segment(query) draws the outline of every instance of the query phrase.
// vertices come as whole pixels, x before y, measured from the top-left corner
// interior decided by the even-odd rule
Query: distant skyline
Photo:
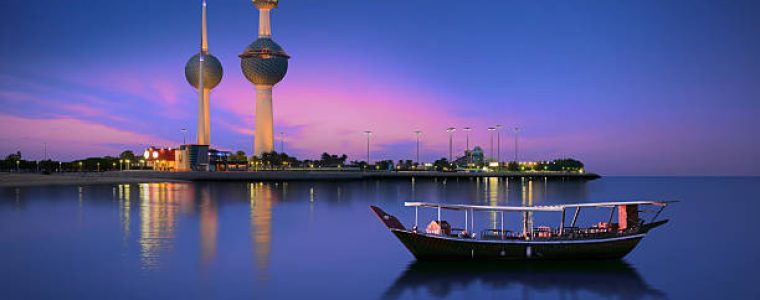
[[[348,154],[350,160],[364,160],[366,143],[363,130],[372,130],[372,159],[415,159],[415,130],[422,130],[421,160],[428,161],[448,156],[448,127],[455,127],[455,153],[465,149],[464,127],[471,127],[470,144],[491,152],[488,126],[505,125],[501,134],[501,159],[513,158],[513,134],[507,129],[517,126],[524,128],[520,134],[520,159],[537,160],[571,157],[583,161],[589,170],[606,175],[760,175],[760,2],[754,1],[467,1],[405,1],[353,0],[311,1],[283,0],[272,14],[273,35],[292,57],[286,78],[275,87],[274,112],[277,151],[280,131],[286,132],[285,151],[301,158],[315,158],[323,152]],[[198,52],[200,40],[200,1],[30,1],[10,0],[4,3],[5,17],[0,20],[0,50],[4,59],[0,73],[0,156],[20,150],[26,159],[42,159],[44,142],[50,158],[68,160],[92,156],[117,155],[123,149],[139,150],[148,146],[175,147],[183,142],[181,128],[188,128],[188,141],[195,140],[197,93],[185,82],[184,67],[187,58]],[[224,65],[224,79],[211,95],[211,144],[218,149],[253,151],[255,89],[241,74],[239,54],[257,36],[258,14],[251,1],[208,0],[209,49]]]

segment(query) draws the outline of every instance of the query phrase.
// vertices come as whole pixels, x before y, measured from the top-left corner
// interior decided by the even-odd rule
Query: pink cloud
[[[96,123],[67,117],[57,118],[27,118],[8,115],[0,115],[0,124],[13,124],[13,130],[6,130],[0,138],[0,153],[7,153],[20,151],[29,159],[41,159],[43,155],[43,144],[48,143],[48,157],[56,159],[75,159],[87,156],[117,155],[125,149],[132,149],[137,150],[146,145],[170,146],[176,143],[161,138],[111,127]]]

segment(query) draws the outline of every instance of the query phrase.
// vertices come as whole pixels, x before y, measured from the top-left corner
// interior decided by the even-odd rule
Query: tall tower
[[[274,150],[273,118],[272,109],[272,87],[284,78],[288,68],[288,59],[290,58],[280,46],[271,39],[270,11],[278,6],[278,0],[252,0],[259,12],[259,38],[249,45],[240,56],[241,60],[241,69],[246,78],[256,86],[256,115],[254,149],[254,155],[260,155]]]
[[[202,0],[201,29],[201,42],[200,53],[191,57],[186,64],[185,69],[185,75],[189,84],[198,90],[199,97],[198,102],[197,144],[202,145],[210,145],[210,115],[209,98],[210,90],[217,86],[221,81],[223,74],[222,66],[219,60],[208,52],[208,48],[206,18],[206,1]]]

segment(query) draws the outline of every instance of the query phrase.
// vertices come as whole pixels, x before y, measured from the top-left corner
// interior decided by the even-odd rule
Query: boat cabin
[[[508,206],[489,206],[431,203],[421,202],[406,202],[405,206],[415,208],[415,224],[412,229],[412,233],[418,233],[419,207],[437,209],[439,217],[428,224],[424,234],[465,239],[496,240],[558,240],[607,238],[642,233],[654,226],[658,226],[657,218],[667,204],[674,201],[633,201],[631,202],[613,202],[570,204],[543,206],[520,207]],[[581,211],[588,208],[605,208],[610,210],[609,217],[587,227],[580,227],[576,226]],[[499,213],[501,219],[499,228],[488,228],[476,233],[474,215],[475,211],[487,211]],[[552,212],[560,214],[557,226],[553,227],[548,225],[532,226],[530,215],[535,212]],[[441,210],[460,211],[464,213],[465,220],[463,228],[453,228],[448,221],[441,218]],[[510,212],[522,215],[522,230],[516,231],[505,229],[504,222],[505,214]],[[655,214],[648,222],[642,218],[640,212],[651,212]],[[566,214],[572,211],[572,216],[568,222]],[[655,209],[641,209],[645,207],[654,207]]]

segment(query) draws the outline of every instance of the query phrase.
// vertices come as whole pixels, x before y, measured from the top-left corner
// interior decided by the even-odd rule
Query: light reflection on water
[[[758,184],[757,179],[716,179],[720,185],[705,179],[604,179],[587,183],[560,181],[479,178],[475,179],[422,179],[393,181],[210,183],[159,183],[0,189],[0,261],[7,271],[0,273],[0,290],[6,290],[11,299],[40,298],[152,298],[168,296],[187,298],[237,298],[255,296],[263,298],[301,298],[314,296],[314,290],[326,297],[372,298],[505,297],[528,299],[553,298],[603,298],[638,299],[712,295],[685,281],[700,282],[699,274],[736,274],[759,248],[754,241],[737,250],[747,254],[716,258],[714,248],[705,245],[692,233],[696,226],[702,233],[715,229],[700,217],[711,203],[707,196],[753,199],[753,191],[741,188]],[[414,222],[414,210],[403,208],[404,200],[492,205],[528,205],[645,198],[685,200],[667,213],[675,220],[645,239],[640,246],[622,262],[562,264],[435,264],[416,262],[401,244],[370,214],[367,205],[379,205],[408,225]],[[501,214],[481,211],[474,216],[476,228],[498,228],[503,223]],[[528,226],[557,225],[557,215],[531,214]],[[757,289],[743,283],[722,283],[738,296],[754,295]],[[512,213],[503,215],[506,229],[523,230],[522,216]],[[446,212],[444,217],[459,225],[465,220],[462,215]],[[608,210],[588,211],[584,217],[607,218]],[[89,294],[84,287],[93,284],[104,287],[102,294]],[[434,219],[434,212],[420,210],[420,223]],[[724,233],[723,238],[738,240],[743,234]],[[744,203],[749,211],[760,206],[754,202]],[[700,272],[672,264],[686,264]],[[36,286],[39,281],[48,283],[43,289]],[[69,274],[64,281],[59,274]]]

